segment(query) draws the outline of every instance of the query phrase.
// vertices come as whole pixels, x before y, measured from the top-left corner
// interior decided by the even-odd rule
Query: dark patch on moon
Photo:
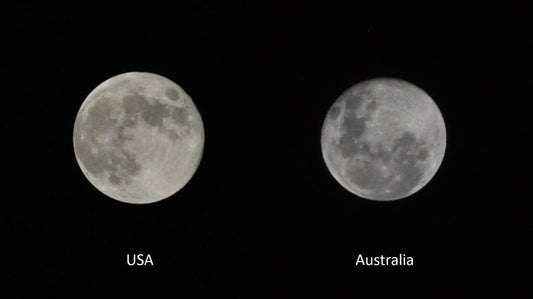
[[[109,178],[109,182],[114,185],[119,185],[123,183],[123,179],[119,177],[114,174],[112,174]]]
[[[376,101],[370,101],[367,105],[366,109],[368,110],[366,111],[372,112],[376,110],[378,106]]]
[[[331,119],[336,119],[338,116],[340,112],[340,108],[336,105],[332,106],[328,113],[328,117]]]
[[[354,89],[353,87],[342,94],[338,101],[340,102],[345,101],[345,110],[348,111],[352,110],[354,111],[360,108],[364,103],[366,98],[370,96],[371,90],[367,86],[363,86],[365,87]]]
[[[87,124],[90,129],[89,135],[98,132],[104,132],[110,130],[115,126],[119,119],[111,118],[113,110],[115,107],[111,104],[111,100],[107,98],[100,99],[99,105],[92,105],[88,110],[87,120]]]
[[[172,100],[176,101],[179,97],[179,92],[176,90],[172,88],[169,88],[165,90],[165,95]]]
[[[176,131],[172,130],[168,130],[166,133],[168,138],[171,140],[175,141],[180,138],[180,136]]]
[[[363,117],[359,118],[354,115],[351,117],[348,115],[353,113],[347,113],[348,118],[345,115],[343,126],[346,130],[342,136],[339,141],[340,152],[343,158],[347,158],[351,157],[358,152],[358,145],[356,142],[358,138],[362,136],[366,129],[366,123],[369,118]]]
[[[131,94],[133,95],[124,96],[122,100],[123,105],[125,110],[127,114],[140,114],[142,119],[148,124],[155,127],[161,128],[163,123],[163,119],[165,116],[165,105],[155,100],[153,103],[148,102],[145,97],[144,97],[139,94]],[[133,115],[128,115],[129,118]]]
[[[164,105],[160,103],[156,102],[154,103],[149,105],[149,109],[144,111],[143,110],[142,117],[146,123],[152,126],[158,127],[162,127],[162,125],[165,109]]]
[[[125,96],[123,97],[122,102],[124,108],[126,112],[126,113],[130,114],[139,113],[144,111],[148,109],[148,103],[144,97],[139,94],[130,94],[132,95]]]
[[[184,108],[180,108],[174,107],[169,106],[167,112],[173,120],[174,120],[179,124],[184,125],[187,123],[188,113]]]
[[[344,111],[342,127],[344,131],[339,141],[340,152],[343,158],[348,158],[359,152],[362,145],[358,140],[364,133],[367,127],[367,123],[371,118],[374,111],[378,108],[374,100],[367,105],[367,113],[359,118],[356,113],[356,109],[361,106],[362,102],[361,98],[345,98],[346,106],[351,108]]]
[[[425,144],[417,140],[413,133],[405,132],[395,143],[393,146],[393,151],[402,153],[404,156],[411,157],[419,161],[425,161],[429,155],[429,151]]]

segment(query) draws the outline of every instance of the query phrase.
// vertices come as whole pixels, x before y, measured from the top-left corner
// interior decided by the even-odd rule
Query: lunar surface
[[[112,77],[95,88],[84,101],[76,117],[73,136],[75,156],[81,169],[89,181],[99,190],[111,198],[124,202],[138,204],[152,203],[168,197],[180,190],[191,178],[199,165],[203,151],[204,139],[203,123],[200,114],[190,97],[175,83],[161,76],[149,73],[131,72]]]
[[[321,143],[323,157],[330,172],[341,185],[354,194],[371,200],[388,201],[404,198],[416,192],[428,183],[435,174],[443,160],[446,144],[446,132],[443,118],[434,101],[421,89],[405,81],[394,79],[379,78],[362,82],[345,91],[334,103],[329,110],[322,128]]]

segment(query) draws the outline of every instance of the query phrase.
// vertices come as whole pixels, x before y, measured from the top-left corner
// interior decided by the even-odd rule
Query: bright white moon
[[[75,156],[82,171],[89,181],[99,190],[111,198],[124,202],[138,204],[152,203],[168,197],[180,190],[193,176],[201,160],[204,142],[204,131],[202,119],[191,98],[175,83],[164,77],[152,73],[130,72],[110,78],[95,88],[84,101],[76,117],[73,136]]]
[[[322,128],[321,142],[323,157],[330,172],[341,185],[354,194],[369,199],[381,201],[389,201],[404,198],[420,190],[435,174],[443,159],[446,145],[446,132],[443,118],[436,104],[424,91],[409,83],[401,80],[380,78],[362,82],[345,91],[334,103],[328,112]]]

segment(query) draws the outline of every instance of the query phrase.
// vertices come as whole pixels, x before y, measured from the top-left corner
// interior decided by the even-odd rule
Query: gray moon
[[[443,118],[437,106],[427,93],[414,85],[402,80],[387,78],[378,78],[359,83],[345,91],[334,103],[329,110],[324,121],[321,134],[321,147],[324,160],[333,177],[347,190],[363,198],[380,201],[391,201],[407,197],[424,187],[436,173],[443,159],[446,145],[446,131]]]
[[[110,197],[119,201],[136,204],[144,204],[159,201],[172,195],[184,187],[191,178],[199,165],[202,156],[204,143],[204,131],[202,119],[193,101],[177,84],[166,78],[152,73],[132,72],[118,75],[107,80],[95,88],[87,97],[79,110],[75,121],[73,134],[74,150],[77,161],[86,178],[100,191]]]

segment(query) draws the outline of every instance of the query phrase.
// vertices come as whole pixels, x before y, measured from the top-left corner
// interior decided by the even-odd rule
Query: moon
[[[202,119],[194,103],[184,90],[171,80],[156,74],[141,72],[129,72],[112,77],[99,85],[89,94],[81,106],[75,120],[73,136],[75,156],[82,171],[91,184],[107,196],[122,202],[137,204],[144,204],[156,202],[171,196],[186,185],[198,168],[202,156],[204,143],[204,131]]]
[[[347,190],[363,198],[379,201],[390,201],[408,197],[422,188],[431,180],[440,166],[444,156],[446,144],[446,131],[443,118],[437,106],[427,93],[416,86],[403,80],[388,78],[378,78],[359,83],[345,91],[333,104],[329,110],[324,121],[321,134],[321,142],[322,154],[327,167],[335,179]]]

